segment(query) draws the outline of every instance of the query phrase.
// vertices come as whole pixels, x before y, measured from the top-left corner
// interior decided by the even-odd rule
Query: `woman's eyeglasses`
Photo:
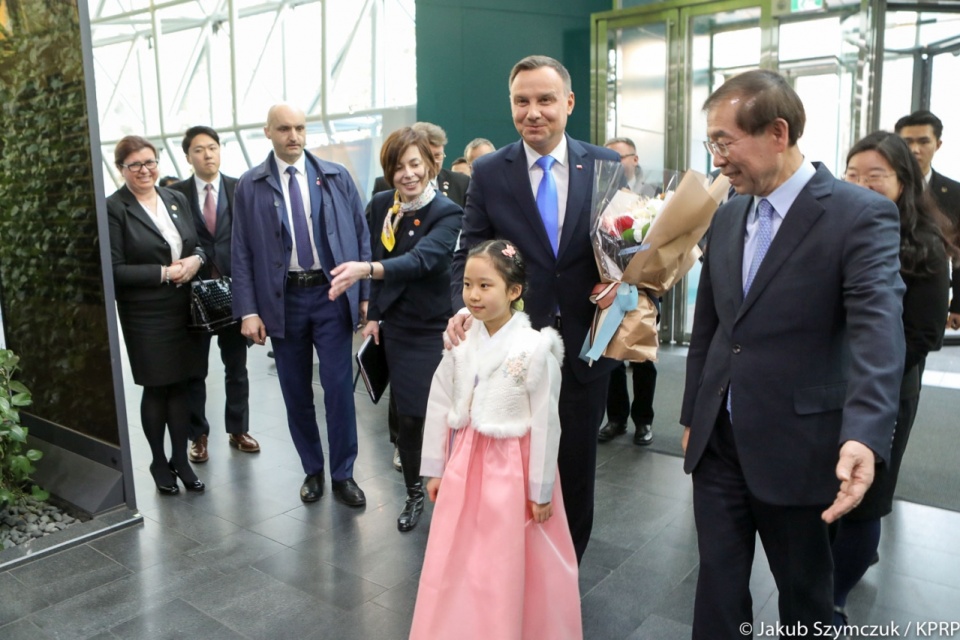
[[[149,170],[157,169],[158,163],[156,160],[149,160],[144,162],[136,162],[128,164],[122,165],[121,166],[126,169],[134,173],[138,173],[145,167]]]
[[[852,171],[847,171],[843,177],[845,181],[866,186],[880,186],[888,178],[897,174],[890,172],[872,172],[862,175]]]

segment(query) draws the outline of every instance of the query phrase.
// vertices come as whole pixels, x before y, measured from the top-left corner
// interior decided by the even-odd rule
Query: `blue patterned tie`
[[[551,167],[557,161],[551,156],[542,156],[535,162],[543,171],[543,175],[537,191],[536,201],[539,212],[555,255],[558,249],[558,199],[556,183],[551,171]]]
[[[289,197],[292,211],[291,216],[294,228],[297,257],[297,263],[305,270],[311,270],[313,266],[313,254],[311,246],[305,208],[299,185],[296,179],[297,168],[290,166],[285,170],[289,175]]]
[[[743,289],[744,295],[748,292],[752,284],[760,266],[770,246],[772,239],[772,219],[775,211],[773,207],[767,199],[761,199],[758,205],[758,209],[759,223],[757,229],[757,240],[754,255],[748,273],[746,282]]]

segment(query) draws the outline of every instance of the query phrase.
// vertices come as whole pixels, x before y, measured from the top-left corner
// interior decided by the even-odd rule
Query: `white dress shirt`
[[[203,215],[204,211],[204,206],[206,198],[206,185],[209,184],[212,186],[212,195],[215,206],[215,210],[218,210],[220,177],[219,172],[212,182],[208,182],[194,175],[194,179],[198,196],[199,210]]]
[[[301,155],[293,165],[287,163],[275,155],[280,175],[280,180],[287,213],[288,224],[293,242],[293,249],[290,255],[289,271],[303,271],[297,260],[295,227],[292,216],[295,213],[306,217],[311,249],[313,258],[313,263],[309,270],[320,270],[320,262],[314,236],[314,231],[310,215],[311,208],[310,192],[305,171],[305,155]],[[285,172],[290,165],[297,169],[296,180],[299,186],[305,210],[301,212],[293,212],[290,204],[289,181],[289,175]]]
[[[558,244],[562,237],[569,183],[568,147],[565,134],[558,145],[548,154],[556,160],[551,169],[557,187],[558,221]],[[543,175],[543,171],[536,163],[542,155],[537,152],[524,141],[523,144],[525,151],[528,167],[528,171],[532,190],[535,200]]]

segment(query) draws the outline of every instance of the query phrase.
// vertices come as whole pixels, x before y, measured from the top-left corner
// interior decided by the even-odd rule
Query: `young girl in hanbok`
[[[464,270],[463,299],[473,318],[466,340],[444,354],[432,382],[426,414],[421,467],[434,508],[410,638],[414,640],[541,640],[582,639],[582,631],[577,561],[563,506],[556,462],[560,436],[558,401],[563,350],[559,335],[552,329],[532,330],[528,317],[519,309],[526,276],[522,256],[510,242],[492,239],[471,249]]]

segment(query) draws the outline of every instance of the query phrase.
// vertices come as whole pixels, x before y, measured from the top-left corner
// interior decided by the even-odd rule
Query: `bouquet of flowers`
[[[656,189],[653,196],[644,196],[620,188],[623,182],[622,166],[617,161],[596,161],[591,226],[593,248],[602,282],[595,287],[591,300],[597,304],[594,321],[580,355],[591,364],[601,356],[630,361],[656,360],[658,337],[656,328],[658,313],[656,300],[682,279],[701,255],[697,244],[706,231],[714,213],[729,191],[729,181],[720,175],[711,185],[707,176],[690,170],[677,182],[675,172],[664,172],[664,187]]]

